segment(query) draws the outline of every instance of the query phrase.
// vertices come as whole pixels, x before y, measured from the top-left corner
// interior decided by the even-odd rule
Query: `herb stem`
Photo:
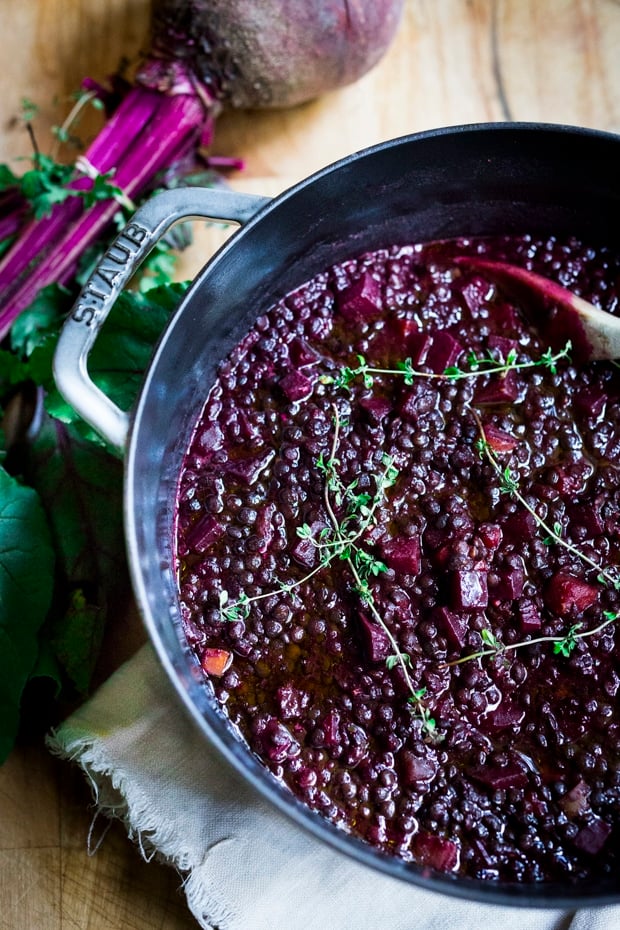
[[[355,587],[358,592],[387,638],[403,674],[406,685],[411,694],[409,701],[415,708],[429,737],[435,738],[435,722],[430,716],[428,709],[422,700],[421,692],[416,689],[411,679],[407,666],[409,657],[401,652],[400,648],[393,634],[377,609],[373,598],[350,555],[346,555],[345,559],[355,582]],[[343,540],[341,526],[333,508],[330,496],[330,483],[326,480],[324,488],[324,498],[325,506],[336,536],[348,550],[355,547],[352,539]],[[335,459],[339,441],[340,425],[340,417],[337,405],[333,404],[334,418],[334,430],[330,458],[330,462]],[[369,511],[373,513],[379,500],[379,495],[377,495],[373,506]],[[364,529],[361,529],[355,539],[359,538]],[[388,470],[390,466],[386,466],[386,475]],[[380,482],[379,487],[384,483]]]
[[[619,581],[609,569],[601,565],[584,553],[574,545],[565,539],[539,515],[520,492],[516,482],[511,478],[509,492],[527,511],[534,519],[539,528],[545,531],[553,542],[559,544],[581,561],[597,571],[599,578],[603,578],[611,586],[616,590],[620,587]],[[477,424],[481,439],[480,448],[497,475],[504,481],[505,472],[490,448],[482,422],[477,412],[472,410],[472,414]]]
[[[93,99],[97,98],[97,93],[93,90],[81,93],[67,116],[59,127],[55,131],[55,141],[49,155],[56,161],[61,143],[67,139],[70,128],[74,123],[81,112]]]
[[[487,656],[502,654],[525,647],[541,643],[550,643],[557,644],[565,642],[566,637],[546,635],[501,646],[494,648],[483,649],[451,661],[441,663],[438,668],[447,668],[466,663],[466,662]],[[608,626],[617,621],[618,615],[608,617],[594,628],[581,632],[572,633],[572,638],[576,640],[590,637],[599,633]]]

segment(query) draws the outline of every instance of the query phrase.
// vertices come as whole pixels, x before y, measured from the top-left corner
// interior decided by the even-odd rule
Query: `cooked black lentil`
[[[479,274],[454,266],[454,255],[477,254],[513,262],[552,278],[612,312],[619,310],[620,257],[605,249],[527,236],[391,247],[330,268],[271,308],[221,366],[186,455],[178,492],[177,551],[180,595],[187,638],[232,721],[264,764],[311,808],[389,854],[478,878],[524,882],[578,879],[617,871],[620,800],[617,631],[614,623],[595,636],[578,640],[569,657],[556,655],[548,642],[453,666],[444,664],[481,648],[485,628],[505,645],[542,635],[562,636],[576,622],[585,630],[600,624],[603,611],[620,611],[620,595],[570,550],[548,543],[520,502],[500,491],[497,473],[475,450],[479,431],[472,409],[502,448],[496,455],[518,477],[519,491],[540,515],[596,562],[610,567],[620,562],[620,371],[613,364],[560,364],[556,375],[545,367],[457,381],[376,376],[370,388],[358,377],[346,391],[324,381],[362,354],[373,367],[392,368],[409,356],[420,371],[439,372],[455,362],[466,369],[468,352],[504,357],[514,347],[520,360],[538,359],[549,346],[521,310]],[[323,477],[315,461],[331,452],[334,401],[342,419],[337,453],[341,478],[372,490],[382,453],[392,455],[399,472],[364,543],[389,566],[371,585],[377,608],[411,665],[410,674],[434,718],[441,742],[430,741],[409,706],[402,671],[375,648],[346,564],[336,559],[291,593],[278,590],[315,568],[316,552],[296,536],[299,525],[326,526]],[[218,606],[222,589],[233,604],[238,597],[274,593],[252,605],[247,618],[226,623]]]

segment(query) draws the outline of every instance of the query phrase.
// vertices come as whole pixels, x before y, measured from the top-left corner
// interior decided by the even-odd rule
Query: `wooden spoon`
[[[600,309],[559,284],[531,271],[508,263],[493,261],[472,256],[458,256],[453,260],[458,267],[472,270],[496,284],[510,296],[518,301],[525,312],[536,311],[536,315],[531,321],[543,332],[553,350],[559,350],[570,340],[572,346],[571,359],[579,365],[594,360],[620,359],[620,319]]]

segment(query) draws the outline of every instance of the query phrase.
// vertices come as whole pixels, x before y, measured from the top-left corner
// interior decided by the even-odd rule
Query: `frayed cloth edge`
[[[95,854],[100,842],[92,849],[91,841],[94,824],[99,814],[122,823],[130,839],[137,847],[142,858],[148,862],[155,858],[178,872],[189,909],[203,930],[227,930],[234,926],[234,914],[219,902],[215,902],[205,887],[204,875],[200,875],[207,863],[208,849],[203,863],[192,862],[189,854],[180,850],[173,829],[167,830],[152,816],[148,799],[143,792],[134,788],[129,777],[120,774],[93,737],[76,737],[64,740],[56,730],[46,736],[46,746],[52,755],[78,765],[84,774],[92,792],[95,809],[86,844],[88,854]]]

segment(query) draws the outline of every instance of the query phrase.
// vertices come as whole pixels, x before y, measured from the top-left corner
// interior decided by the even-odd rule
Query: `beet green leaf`
[[[0,762],[4,760],[12,747],[19,726],[20,704],[23,690],[36,663],[38,654],[38,633],[45,619],[51,602],[54,582],[54,554],[44,511],[36,491],[19,483],[0,467]]]

